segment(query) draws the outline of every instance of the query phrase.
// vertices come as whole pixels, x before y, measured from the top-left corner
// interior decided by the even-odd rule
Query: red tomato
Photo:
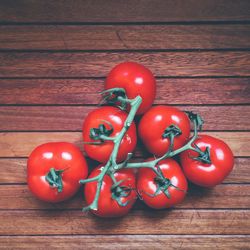
[[[142,102],[136,114],[142,114],[146,111],[151,107],[155,97],[156,93],[156,82],[154,77],[151,71],[147,68],[140,64],[133,62],[123,62],[114,67],[110,72],[107,77],[105,85],[105,89],[118,88],[124,88],[129,99],[132,99],[139,95],[142,97]]]
[[[111,188],[114,183],[109,175],[105,175],[104,177],[98,202],[98,210],[92,210],[93,213],[101,217],[118,217],[126,215],[132,207],[136,199],[137,195],[135,190],[136,186],[136,179],[134,171],[131,169],[124,169],[117,171],[114,175],[117,181],[124,180],[119,186],[125,186],[132,189],[127,197],[120,197],[119,199],[122,204],[129,203],[125,206],[120,206],[116,200],[112,198],[112,192]],[[93,201],[96,193],[97,187],[97,182],[90,182],[85,184],[84,192],[85,200],[89,206]],[[95,177],[101,173],[102,166],[99,166],[92,171],[89,178]],[[119,190],[113,190],[114,192]],[[119,195],[117,192],[117,198]]]
[[[190,134],[190,122],[188,117],[185,112],[173,107],[160,105],[158,106],[152,107],[149,111],[144,114],[139,124],[139,128],[138,129],[139,135],[142,140],[148,151],[155,155],[160,156],[164,155],[167,151],[170,145],[170,141],[168,137],[164,137],[164,131],[171,125],[175,125],[181,130],[181,134],[176,136],[174,139],[174,150],[175,150],[181,147],[188,141]]]
[[[49,202],[59,202],[67,199],[74,195],[80,187],[79,180],[87,178],[88,170],[86,161],[79,149],[71,143],[63,142],[54,142],[52,143],[46,143],[41,145],[34,149],[29,157],[27,167],[27,179],[29,188],[34,195],[40,199]],[[49,178],[55,181],[49,181],[48,178]],[[52,173],[56,174],[54,178]],[[55,186],[59,184],[58,188]]]
[[[156,209],[168,208],[180,203],[184,198],[186,194],[187,188],[187,181],[178,163],[169,157],[168,159],[163,160],[158,163],[158,167],[160,168],[165,179],[157,180],[155,172],[148,168],[142,168],[139,170],[137,184],[137,189],[141,196],[144,202],[149,206]],[[164,188],[164,184],[169,196],[169,197],[164,193],[164,189],[160,189],[158,195],[152,197],[156,192],[159,187]],[[171,186],[170,183],[173,185],[175,186]]]
[[[84,122],[83,127],[83,140],[86,142],[100,142],[100,140],[93,140],[90,136],[90,132],[92,128],[98,128],[99,124],[104,124],[107,129],[110,129],[110,125],[103,121],[104,120],[112,124],[114,131],[109,135],[112,137],[117,135],[121,130],[127,117],[127,113],[123,111],[118,108],[109,106],[105,106],[94,110],[88,114]],[[97,145],[89,144],[84,144],[84,149],[88,156],[95,160],[103,163],[107,162],[113,150],[114,144],[112,141],[106,141],[101,144]],[[132,152],[135,148],[137,142],[136,129],[134,122],[133,122],[122,140],[119,149],[117,157],[117,161],[120,162],[126,159],[128,153]]]
[[[204,152],[208,147],[210,150],[210,154],[211,164],[201,162],[192,158],[196,157],[200,154],[191,150],[185,151],[181,154],[180,158],[184,173],[189,180],[194,183],[201,186],[206,187],[213,187],[218,184],[222,182],[231,171],[233,167],[234,163],[234,159],[233,154],[230,148],[222,141],[216,138],[206,135],[200,135],[198,139],[196,139],[195,144]]]

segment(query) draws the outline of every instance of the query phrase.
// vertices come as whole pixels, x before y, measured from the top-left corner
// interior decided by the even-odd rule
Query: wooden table
[[[250,1],[202,0],[173,1],[167,0],[150,0],[62,1],[20,1],[0,0],[0,191],[0,249],[53,248],[116,249],[250,249],[250,120]],[[83,204],[80,193],[70,201],[56,205],[46,204],[34,198],[27,189],[26,180],[26,165],[27,157],[35,146],[48,141],[67,141],[75,143],[82,148],[81,129],[82,122],[87,113],[94,109],[99,100],[98,91],[102,90],[105,77],[113,65],[126,60],[137,61],[150,68],[157,77],[157,97],[154,104],[170,104],[186,110],[198,111],[205,120],[204,132],[218,137],[226,141],[231,147],[235,155],[235,168],[224,183],[211,190],[199,189],[192,187],[185,202],[174,209],[156,212],[148,209],[139,202],[128,216],[121,219],[99,219],[89,214],[85,215],[80,210]],[[136,153],[136,158],[143,158],[145,155],[139,148]]]

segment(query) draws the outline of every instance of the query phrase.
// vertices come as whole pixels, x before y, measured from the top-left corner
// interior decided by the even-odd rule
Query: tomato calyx
[[[204,123],[204,121],[200,115],[195,113],[191,111],[185,111],[185,112],[188,116],[191,122],[196,123],[198,129],[201,130]]]
[[[163,133],[162,136],[163,139],[172,137],[178,136],[182,134],[182,133],[181,129],[176,125],[172,124],[166,128]]]
[[[192,157],[192,159],[202,162],[202,163],[211,164],[210,149],[209,147],[205,147],[207,148],[203,151],[195,144],[194,143],[195,150],[193,151],[195,151],[200,154],[196,157]]]
[[[117,106],[118,107],[122,110],[126,110],[128,102],[129,99],[127,98],[125,90],[122,88],[114,88],[106,90],[102,92],[101,92],[103,99],[103,103],[104,103]]]
[[[109,123],[110,129],[106,128],[105,124],[99,124],[98,128],[91,128],[90,131],[90,135],[89,135],[91,139],[96,140],[101,140],[101,142],[104,142],[104,138],[107,139],[107,137],[108,137],[113,133],[114,129],[111,123],[110,123],[106,121],[104,122]]]
[[[63,188],[62,177],[62,173],[66,170],[57,170],[53,168],[52,167],[45,177],[46,180],[52,188],[57,188],[57,190],[59,193],[62,192]]]
[[[121,183],[125,181],[126,180],[121,180],[119,181],[114,183],[111,188],[112,195],[112,199],[116,200],[116,201],[120,206],[124,207],[128,205],[129,201],[129,200],[125,202],[122,202],[122,198],[124,197],[128,197],[130,194],[132,189],[130,187],[124,186],[120,186]]]
[[[154,182],[158,185],[157,186],[156,190],[154,194],[147,193],[145,193],[151,197],[155,197],[161,193],[161,192],[165,194],[168,199],[172,198],[169,192],[169,188],[171,187],[175,187],[174,188],[180,191],[185,192],[185,190],[183,190],[178,187],[171,182],[171,180],[165,177],[164,176],[159,166],[158,165],[157,170],[159,174],[154,178]]]
[[[168,188],[171,187],[171,186],[176,188],[177,190],[178,188],[178,187],[172,184],[170,180],[167,178],[160,178],[156,177],[154,180],[157,185],[157,188],[154,194],[152,195],[150,194],[151,197],[154,197],[158,195],[162,192],[170,199],[171,197],[170,192],[169,194]]]

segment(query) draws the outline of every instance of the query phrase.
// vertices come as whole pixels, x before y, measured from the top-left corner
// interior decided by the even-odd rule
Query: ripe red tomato
[[[231,171],[233,167],[234,163],[234,159],[233,154],[231,150],[226,143],[216,138],[206,135],[200,135],[198,139],[196,139],[195,144],[204,152],[208,147],[210,150],[210,155],[211,163],[204,163],[193,158],[199,156],[199,153],[189,150],[185,151],[180,155],[181,163],[184,173],[189,180],[194,183],[201,186],[206,187],[213,187],[218,184],[222,182]]]
[[[187,188],[187,181],[178,163],[172,159],[168,158],[159,162],[158,165],[162,173],[165,178],[161,179],[156,178],[156,173],[148,168],[142,168],[139,170],[137,184],[137,189],[141,196],[144,202],[149,206],[156,209],[168,208],[180,203],[184,198],[186,194]],[[156,193],[158,188],[161,188],[158,195],[151,197]],[[162,191],[168,192],[167,195]]]
[[[27,165],[27,179],[29,188],[34,195],[43,201],[52,202],[59,202],[67,199],[74,195],[80,187],[79,180],[87,178],[88,170],[86,161],[79,149],[73,144],[65,142],[54,142],[52,143],[46,143],[41,145],[34,149],[29,157]]]
[[[159,105],[152,108],[144,114],[139,124],[138,131],[140,137],[143,143],[147,147],[148,151],[155,155],[160,156],[164,155],[167,151],[169,147],[170,143],[170,139],[168,137],[164,136],[167,128],[171,125],[175,125],[181,130],[181,134],[176,136],[174,139],[174,150],[175,150],[181,147],[188,141],[190,134],[190,122],[188,117],[186,113],[174,107],[166,106]]]
[[[155,97],[156,93],[156,82],[154,77],[152,73],[149,69],[142,65],[134,62],[123,62],[114,67],[110,72],[107,77],[105,85],[105,89],[118,88],[124,88],[129,99],[132,99],[139,95],[142,97],[142,102],[136,114],[142,114],[146,111],[151,107]]]
[[[113,127],[113,132],[109,136],[113,137],[117,135],[121,130],[127,117],[127,113],[123,111],[118,108],[109,106],[105,106],[94,110],[88,114],[84,122],[83,127],[83,138],[84,142],[100,142],[100,140],[95,140],[90,137],[90,132],[92,128],[98,128],[101,123],[109,130],[110,129],[110,125],[104,121],[111,123]],[[89,144],[84,144],[84,149],[88,156],[95,160],[103,163],[107,162],[113,150],[114,144],[112,141],[106,141],[101,144],[97,145]],[[135,148],[137,142],[136,129],[134,122],[133,122],[123,138],[120,145],[117,157],[117,161],[120,162],[126,159],[128,153],[132,152]]]
[[[128,197],[123,197],[119,195],[120,188],[112,190],[113,181],[109,175],[105,175],[104,177],[98,202],[98,210],[92,210],[93,213],[101,217],[118,217],[126,215],[132,207],[136,199],[137,195],[135,190],[136,186],[136,179],[134,171],[131,169],[124,169],[117,171],[114,175],[117,182],[124,180],[119,186],[125,186],[132,189],[128,192]],[[84,193],[85,199],[88,206],[93,202],[96,192],[97,188],[97,182],[90,182],[85,184]],[[101,173],[102,165],[94,169],[90,174],[89,178],[95,177]],[[122,204],[129,203],[125,206],[119,205],[117,201],[112,197],[112,193],[117,197]]]

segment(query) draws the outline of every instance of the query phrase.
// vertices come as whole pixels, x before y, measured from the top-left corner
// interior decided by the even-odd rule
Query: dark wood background
[[[0,235],[0,249],[53,248],[116,249],[250,249],[250,98],[250,1],[216,0],[173,0],[137,0],[41,1],[28,0],[24,1],[0,0],[0,7]],[[82,122],[87,113],[94,108],[99,101],[98,91],[102,90],[105,77],[113,65],[126,60],[137,61],[150,68],[157,77],[157,97],[154,104],[169,104],[188,110],[199,111],[206,121],[203,132],[222,138],[231,146],[235,155],[235,167],[232,173],[222,184],[211,190],[199,189],[192,186],[185,202],[173,209],[155,212],[149,209],[139,202],[128,216],[121,219],[100,219],[89,214],[85,215],[79,210],[83,204],[81,193],[71,200],[59,205],[51,205],[37,200],[28,191],[26,183],[26,165],[27,157],[35,146],[48,141],[67,141],[75,143],[82,148],[81,135]],[[139,148],[136,152],[136,158],[142,158],[146,155]]]

